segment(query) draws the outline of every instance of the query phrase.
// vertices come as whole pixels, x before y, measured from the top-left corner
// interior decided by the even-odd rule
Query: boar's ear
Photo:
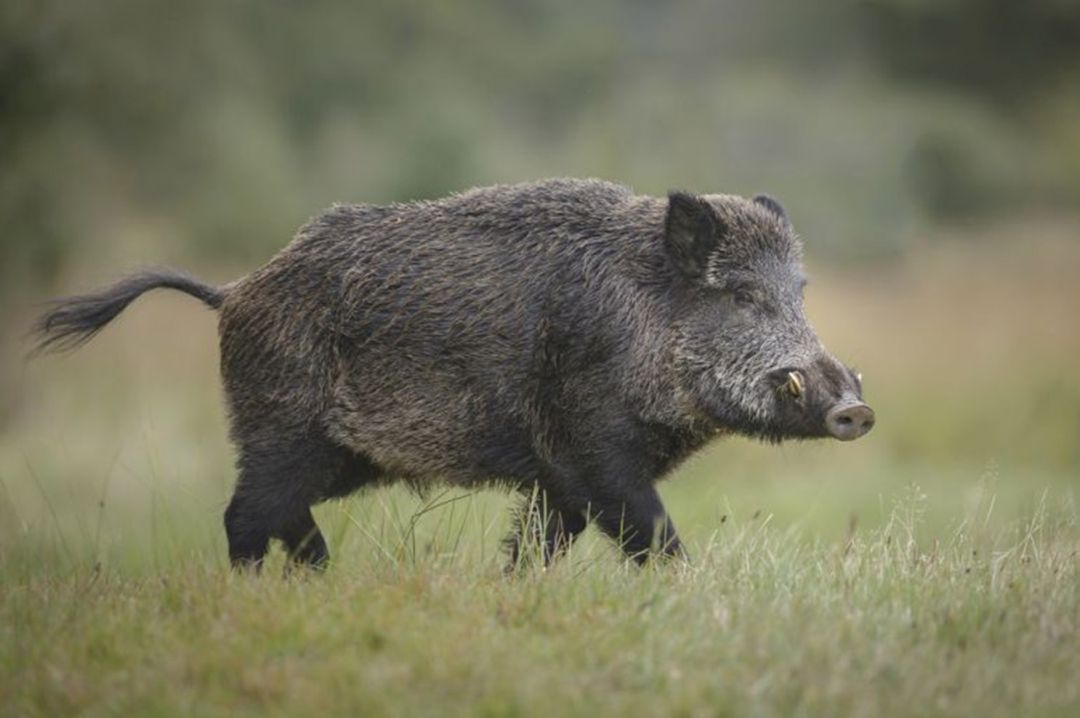
[[[766,209],[782,222],[784,226],[791,228],[791,223],[785,211],[779,202],[770,195],[762,193],[757,195],[753,198],[753,202]]]
[[[696,278],[705,274],[709,256],[717,246],[719,236],[723,230],[723,223],[707,201],[694,195],[678,191],[672,191],[669,195],[665,229],[665,241],[667,250],[675,266],[688,277]]]

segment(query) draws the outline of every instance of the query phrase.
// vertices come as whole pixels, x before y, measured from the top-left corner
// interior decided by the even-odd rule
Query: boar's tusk
[[[802,379],[799,373],[794,371],[788,373],[788,380],[786,384],[786,387],[789,393],[795,397],[801,396],[803,392],[803,384]]]

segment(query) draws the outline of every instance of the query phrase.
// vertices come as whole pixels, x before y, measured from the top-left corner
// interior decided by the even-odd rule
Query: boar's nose
[[[831,436],[843,441],[848,441],[856,439],[868,433],[874,425],[875,417],[873,410],[863,402],[839,404],[828,411],[825,419],[826,429]]]

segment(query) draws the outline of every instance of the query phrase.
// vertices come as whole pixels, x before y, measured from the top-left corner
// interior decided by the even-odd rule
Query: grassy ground
[[[446,535],[413,551],[406,533],[377,541],[358,532],[337,545],[349,554],[326,577],[279,578],[277,566],[259,578],[229,575],[214,555],[199,552],[170,555],[167,568],[139,577],[111,568],[84,567],[59,577],[24,563],[7,569],[2,606],[4,701],[11,713],[44,715],[249,714],[342,715],[795,715],[1075,715],[1080,706],[1080,651],[1075,650],[1080,602],[1076,555],[1080,534],[1074,519],[1039,513],[1015,531],[989,537],[975,524],[946,541],[920,544],[914,521],[921,505],[914,499],[901,505],[885,528],[835,544],[769,525],[764,519],[727,520],[698,551],[693,567],[639,571],[621,564],[595,541],[577,548],[573,557],[550,572],[506,580],[476,543],[491,544],[491,536]]]
[[[1080,289],[1070,274],[1080,258],[1069,228],[1022,228],[1028,242],[999,247],[991,238],[927,248],[908,263],[867,275],[814,273],[808,309],[827,345],[862,369],[880,424],[863,442],[769,446],[723,441],[681,469],[661,490],[694,557],[694,564],[638,570],[622,563],[608,544],[591,533],[554,569],[505,579],[499,547],[509,498],[496,492],[433,494],[425,499],[385,489],[317,509],[336,561],[325,576],[282,576],[279,552],[261,577],[229,574],[220,517],[233,479],[217,390],[213,319],[185,298],[155,294],[80,354],[21,367],[19,408],[0,436],[0,715],[332,714],[533,715],[555,714],[712,715],[1076,715],[1080,710],[1080,559],[1080,383],[1072,363],[1080,348]]]

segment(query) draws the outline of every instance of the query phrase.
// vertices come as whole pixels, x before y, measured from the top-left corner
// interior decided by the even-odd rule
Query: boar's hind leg
[[[512,571],[529,563],[538,551],[545,567],[568,549],[574,540],[586,527],[587,521],[583,512],[565,509],[552,500],[549,494],[543,493],[536,495],[530,493],[515,514],[511,530],[505,541],[510,554],[510,562],[506,570]]]
[[[314,520],[309,506],[326,498],[345,495],[378,477],[378,470],[370,461],[318,435],[309,435],[300,439],[240,442],[240,473],[235,493],[224,516],[231,562],[235,567],[258,566],[266,554],[270,538],[282,540],[292,562],[318,567],[325,566],[329,556],[325,541]]]
[[[230,561],[234,568],[259,567],[267,551],[270,537],[269,529],[259,515],[253,501],[238,489],[229,504],[225,512],[225,525],[229,548]]]
[[[606,496],[603,500],[593,502],[592,509],[596,521],[601,530],[616,541],[627,555],[641,565],[652,556],[679,557],[687,558],[678,536],[654,486],[646,485],[627,490],[617,497]]]
[[[312,516],[310,508],[306,508],[297,518],[294,522],[282,530],[280,537],[284,543],[290,559],[295,564],[310,566],[314,568],[324,568],[329,558],[329,554],[326,543]]]

